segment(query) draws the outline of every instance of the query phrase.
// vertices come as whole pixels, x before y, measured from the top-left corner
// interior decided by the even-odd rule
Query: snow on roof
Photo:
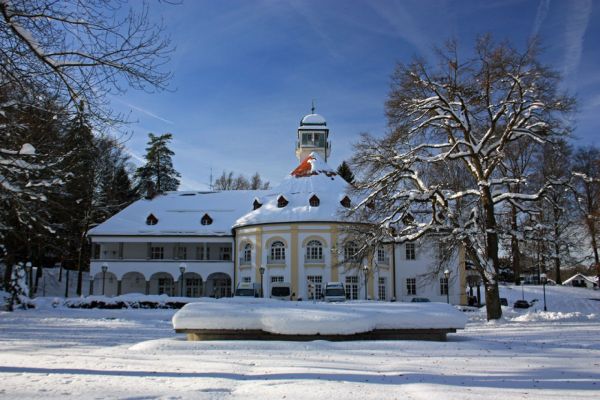
[[[562,285],[567,285],[574,280],[578,279],[582,279],[587,281],[593,284],[597,282],[599,277],[595,276],[586,276],[580,273],[576,273],[576,274],[569,278],[563,281]]]
[[[309,114],[303,117],[301,121],[301,126],[306,125],[326,125],[326,121],[324,117],[319,114],[316,114],[312,113],[314,114]]]
[[[337,175],[326,163],[321,160],[317,153],[313,152],[305,159],[284,179],[280,185],[267,192],[261,200],[262,207],[250,212],[238,219],[235,223],[235,227],[267,223],[321,221],[327,222],[344,221],[343,213],[345,209],[340,203],[340,199],[344,197],[349,187],[348,183]],[[310,206],[309,201],[314,194],[321,200],[319,206],[315,207]],[[284,207],[278,207],[278,199],[282,194],[289,203]]]
[[[189,235],[228,236],[232,234],[231,229],[237,218],[251,210],[254,198],[262,196],[265,191],[234,191],[210,192],[166,192],[150,200],[142,199],[135,202],[100,225],[90,230],[89,235],[146,235],[150,236]],[[213,221],[208,225],[201,225],[201,219],[206,213]],[[159,221],[154,225],[147,225],[147,218],[152,214]]]

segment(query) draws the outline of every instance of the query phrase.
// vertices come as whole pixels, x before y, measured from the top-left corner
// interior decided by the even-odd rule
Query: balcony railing
[[[377,264],[388,265],[390,265],[390,261],[389,257],[384,257],[382,258],[377,258]]]
[[[324,259],[323,257],[317,258],[318,257],[313,257],[306,255],[305,254],[304,261],[306,263],[320,264],[324,263]]]
[[[272,258],[271,256],[267,256],[267,264],[270,265],[285,264],[286,262],[285,258],[278,257],[276,258]]]
[[[242,265],[250,265],[252,264],[251,259],[248,259],[244,257],[241,257],[239,260],[239,264]]]

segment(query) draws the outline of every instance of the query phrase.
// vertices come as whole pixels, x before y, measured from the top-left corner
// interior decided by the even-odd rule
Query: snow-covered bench
[[[464,328],[467,320],[464,314],[449,305],[441,303],[404,303],[358,302],[335,303],[289,302],[266,299],[242,298],[228,298],[224,299],[208,299],[188,304],[173,316],[173,325],[176,332],[187,334],[188,340],[319,340],[392,340],[396,339],[445,340],[447,333],[452,333]]]

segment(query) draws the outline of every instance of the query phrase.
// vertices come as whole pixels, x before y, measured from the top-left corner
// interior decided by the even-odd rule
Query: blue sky
[[[331,132],[332,152],[329,164],[334,168],[352,155],[352,144],[361,132],[383,134],[386,129],[384,109],[391,74],[397,62],[408,62],[415,56],[431,57],[432,49],[450,38],[457,38],[462,48],[469,50],[478,34],[490,32],[499,40],[507,39],[521,48],[533,34],[540,34],[545,48],[542,60],[564,74],[564,88],[579,98],[574,145],[599,144],[600,84],[600,1],[578,0],[396,1],[388,0],[354,1],[320,1],[184,0],[182,5],[170,5],[159,2],[151,4],[152,18],[163,18],[176,50],[168,67],[175,74],[169,91],[151,94],[132,91],[112,99],[113,108],[131,114],[130,138],[125,144],[138,164],[143,155],[148,133],[173,133],[174,166],[182,175],[181,190],[207,189],[211,167],[216,177],[224,170],[250,175],[257,171],[274,185],[298,164],[294,154],[295,133],[300,119],[310,111],[311,101],[315,98],[317,111],[327,119]]]

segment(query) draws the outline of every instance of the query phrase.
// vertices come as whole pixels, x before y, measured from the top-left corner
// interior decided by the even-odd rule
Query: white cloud
[[[550,0],[541,0],[539,4],[537,9],[531,36],[538,36],[541,26],[546,18],[548,14],[550,6]]]
[[[565,29],[565,51],[563,69],[563,75],[567,78],[577,71],[582,56],[584,35],[587,29],[591,12],[592,4],[591,0],[581,0],[577,1],[570,1],[567,15],[567,19]]]

